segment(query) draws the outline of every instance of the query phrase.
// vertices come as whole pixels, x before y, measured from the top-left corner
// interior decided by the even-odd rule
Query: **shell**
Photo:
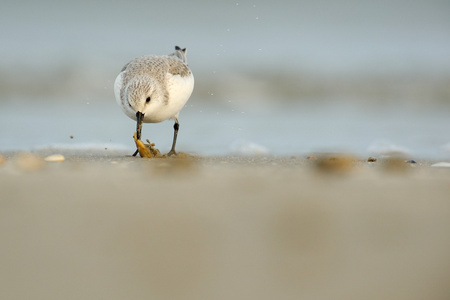
[[[450,167],[450,162],[439,162],[437,163],[436,163],[430,166],[433,167]]]
[[[65,157],[63,155],[59,154],[55,154],[48,156],[44,158],[45,161],[50,162],[61,162],[65,161]]]

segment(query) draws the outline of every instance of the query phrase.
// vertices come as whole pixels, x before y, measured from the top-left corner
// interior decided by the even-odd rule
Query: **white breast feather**
[[[194,77],[191,72],[189,76],[183,77],[179,75],[173,75],[169,73],[167,76],[167,86],[169,94],[170,99],[168,105],[167,103],[168,108],[171,112],[172,116],[170,117],[173,118],[178,117],[179,112],[184,106],[188,100],[192,93],[194,86]]]
[[[114,92],[117,103],[118,103],[122,108],[123,104],[121,97],[121,92],[123,85],[123,73],[125,72],[121,72],[117,77],[114,84]]]

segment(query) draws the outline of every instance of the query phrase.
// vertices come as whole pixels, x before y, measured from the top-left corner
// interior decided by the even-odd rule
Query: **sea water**
[[[297,104],[259,105],[236,106],[191,99],[180,113],[180,128],[176,150],[203,155],[287,155],[304,156],[318,152],[344,152],[364,157],[397,154],[413,158],[442,159],[450,158],[450,119],[448,110],[435,108],[423,109],[410,109],[403,107],[371,108],[338,102],[323,104]],[[0,111],[0,151],[30,151],[48,148],[71,150],[93,150],[106,151],[119,150],[125,153],[132,153],[135,147],[132,137],[135,127],[135,121],[126,116],[113,99],[69,101],[59,100],[38,100],[32,101],[17,99],[2,104]],[[156,124],[144,124],[142,134],[144,139],[149,139],[163,152],[169,151],[173,135],[173,122],[169,120]]]

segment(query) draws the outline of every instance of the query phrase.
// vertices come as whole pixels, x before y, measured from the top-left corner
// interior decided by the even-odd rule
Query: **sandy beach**
[[[450,169],[431,167],[435,162],[418,160],[416,164],[379,159],[371,164],[366,159],[340,156],[329,165],[330,158],[282,157],[195,157],[179,159],[141,159],[114,152],[96,153],[64,153],[64,162],[48,162],[42,159],[53,153],[44,151],[32,154],[14,153],[4,154],[0,170],[0,235],[3,239],[0,254],[0,298],[5,299],[449,299],[448,279],[450,275]]]

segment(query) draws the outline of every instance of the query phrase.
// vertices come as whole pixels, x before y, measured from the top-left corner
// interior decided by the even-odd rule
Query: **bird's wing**
[[[191,72],[188,66],[183,62],[178,59],[173,58],[169,58],[168,61],[169,67],[168,72],[173,75],[180,75],[181,77],[185,77],[190,75]]]

